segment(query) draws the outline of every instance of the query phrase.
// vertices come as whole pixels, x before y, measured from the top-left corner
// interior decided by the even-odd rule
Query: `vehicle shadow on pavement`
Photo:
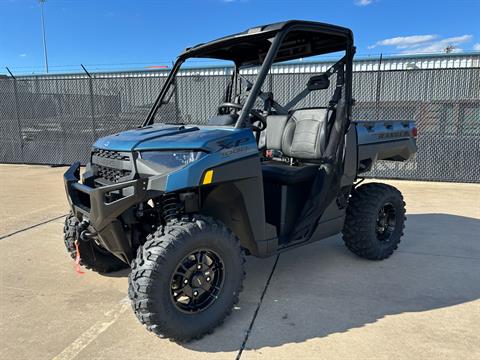
[[[344,246],[339,235],[334,237],[281,254],[276,268],[267,290],[246,345],[246,349],[256,349],[300,342],[362,327],[388,316],[411,312],[421,312],[448,307],[480,299],[480,283],[478,277],[480,270],[480,219],[444,214],[410,214],[407,221],[405,235],[399,248],[390,259],[378,262],[361,259],[350,253]],[[182,345],[192,350],[215,352],[236,350],[232,345],[211,341],[217,332],[229,326],[229,318],[222,327],[202,340]],[[255,267],[255,272],[247,272],[247,277],[263,276],[262,272],[269,272],[270,268]]]
[[[130,268],[128,266],[128,268],[121,270],[108,273],[101,273],[100,275],[107,277],[118,278],[127,278],[130,272]]]

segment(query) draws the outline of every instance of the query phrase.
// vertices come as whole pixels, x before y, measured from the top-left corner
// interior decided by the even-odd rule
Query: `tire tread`
[[[87,269],[100,273],[107,273],[124,269],[128,267],[128,265],[115,257],[113,254],[101,254],[91,244],[81,241],[79,244],[81,257],[80,264]],[[64,229],[64,243],[68,253],[72,259],[76,258],[77,250],[76,252],[75,242],[77,239],[77,228],[79,224],[78,220],[72,212],[65,218]]]
[[[242,285],[239,290],[235,292],[230,306],[219,321],[211,326],[209,330],[205,332],[193,334],[183,329],[176,329],[172,331],[161,315],[152,309],[153,300],[150,296],[155,285],[153,275],[161,276],[161,270],[168,260],[168,253],[175,248],[184,246],[193,234],[203,231],[220,231],[225,240],[230,242],[237,250],[239,255],[242,259],[242,267],[241,284],[245,277],[244,263],[245,261],[238,237],[220,222],[210,217],[196,215],[193,217],[174,220],[164,226],[160,226],[157,230],[148,236],[144,245],[138,248],[136,257],[131,264],[131,272],[129,276],[129,295],[134,313],[140,322],[150,331],[163,338],[169,338],[174,341],[181,342],[186,342],[199,339],[223,323],[224,319],[231,313],[234,305],[238,303]]]
[[[402,237],[406,219],[405,214],[405,203],[402,195],[399,190],[392,186],[380,183],[369,183],[358,187],[353,190],[349,202],[344,226],[342,231],[345,244],[349,250],[360,257],[372,260],[382,260],[391,256],[393,252],[397,249]],[[401,222],[400,235],[390,240],[390,245],[386,247],[378,245],[378,240],[372,236],[372,226],[371,222],[376,220],[379,206],[386,197],[391,197],[397,199],[401,205],[400,214],[401,218],[396,220]]]

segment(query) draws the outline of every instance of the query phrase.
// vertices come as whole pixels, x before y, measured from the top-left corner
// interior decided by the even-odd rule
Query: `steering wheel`
[[[224,102],[218,106],[218,110],[220,113],[224,113],[224,110],[227,111],[231,109],[241,110],[243,107],[244,106],[238,103],[228,102]]]
[[[265,118],[259,111],[255,109],[251,109],[250,114],[252,116],[251,123],[251,127],[253,131],[259,132],[263,131],[267,127],[267,123]],[[221,104],[218,106],[218,110],[221,114],[225,110],[231,109],[240,110],[243,108],[243,105],[238,103],[228,102],[226,102]],[[258,121],[259,122],[258,126],[253,124],[253,123]]]
[[[252,116],[251,127],[253,131],[260,132],[266,129],[267,125],[266,118],[257,109],[253,109],[249,112]],[[260,122],[258,126],[253,124],[253,122],[258,122],[256,121]]]

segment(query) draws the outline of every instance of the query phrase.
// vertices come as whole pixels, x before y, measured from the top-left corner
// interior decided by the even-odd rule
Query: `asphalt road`
[[[405,235],[399,249],[391,258],[381,262],[373,262],[357,258],[346,249],[338,236],[281,254],[275,266],[275,257],[264,260],[249,258],[247,262],[247,279],[237,307],[221,327],[201,340],[182,345],[158,338],[145,330],[134,317],[127,299],[127,271],[104,276],[86,271],[85,275],[75,274],[73,264],[64,251],[62,240],[63,215],[68,211],[60,175],[65,169],[36,166],[0,165],[0,195],[2,200],[0,230],[0,359],[235,359],[241,354],[241,359],[261,358],[266,359],[480,359],[480,185],[395,181],[388,181],[400,188],[406,198],[408,217]]]

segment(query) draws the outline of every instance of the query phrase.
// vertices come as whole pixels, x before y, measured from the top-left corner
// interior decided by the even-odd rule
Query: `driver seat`
[[[284,155],[298,161],[299,165],[291,165],[285,162],[271,160],[262,163],[262,170],[263,176],[266,181],[285,185],[296,184],[313,180],[316,174],[326,146],[327,128],[328,123],[333,120],[334,111],[329,111],[324,108],[297,109],[289,115],[271,115],[267,117],[267,127],[265,130],[265,148],[269,150],[280,150]]]

